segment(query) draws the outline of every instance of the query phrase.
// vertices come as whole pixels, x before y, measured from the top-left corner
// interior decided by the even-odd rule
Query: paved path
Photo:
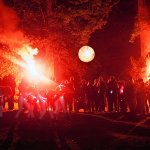
[[[139,115],[134,116],[129,114],[115,113],[96,113],[92,114],[84,113],[74,113],[66,115],[61,114],[57,121],[51,119],[48,112],[43,120],[31,119],[27,119],[26,114],[23,114],[19,120],[15,120],[14,117],[16,111],[4,113],[4,118],[0,120],[0,150],[6,149],[13,150],[30,150],[34,149],[39,150],[45,150],[49,149],[54,150],[71,150],[82,150],[90,149],[88,150],[111,149],[150,149],[150,115],[138,116]]]

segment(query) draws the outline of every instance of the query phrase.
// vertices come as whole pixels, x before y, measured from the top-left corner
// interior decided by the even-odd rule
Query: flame
[[[26,70],[26,74],[28,74],[28,79],[29,77],[32,81],[37,80],[41,80],[47,82],[51,81],[44,75],[44,72],[41,66],[43,65],[41,64],[37,64],[37,63],[34,58],[34,56],[38,54],[38,49],[36,48],[32,48],[31,43],[30,43],[28,38],[25,35],[19,28],[20,19],[19,18],[16,12],[10,7],[6,5],[5,4],[2,0],[0,0],[0,43],[7,45],[7,46],[12,53],[13,51],[13,55],[16,54],[20,55],[22,59],[22,60],[16,58],[9,53],[4,52],[1,54],[2,56],[3,57],[20,66]]]
[[[147,59],[146,66],[146,72],[147,82],[150,78],[150,59]]]
[[[50,82],[50,78],[49,80],[44,74],[43,70],[44,70],[41,64],[39,64],[35,61],[34,56],[38,54],[38,49],[36,48],[32,48],[31,46],[27,45],[24,44],[21,49],[21,50],[18,51],[18,55],[20,55],[24,61],[25,63],[26,64],[22,66],[26,69],[27,73],[26,71],[27,78],[33,82],[34,81],[41,81]]]
[[[43,81],[47,83],[49,83],[51,80],[47,77],[43,74],[45,74],[44,71],[45,71],[43,66],[42,64],[38,64],[34,58],[34,56],[38,54],[38,50],[37,48],[33,48],[27,44],[25,46],[25,43],[19,51],[18,49],[18,55],[20,55],[22,59],[22,60],[17,59],[16,57],[12,56],[7,53],[3,54],[3,57],[7,58],[9,60],[15,64],[16,64],[21,67],[24,68],[25,72],[25,74],[28,80],[32,82],[36,82]]]
[[[24,44],[21,49],[21,50],[18,51],[18,55],[20,55],[24,61],[25,62],[25,66],[23,67],[31,74],[28,76],[32,76],[30,77],[35,76],[33,77],[37,76],[38,72],[37,74],[37,70],[35,66],[34,55],[37,55],[38,53],[38,49],[37,48],[33,49],[31,46],[27,45]]]
[[[123,94],[124,92],[124,86],[121,86],[120,90],[120,94]]]
[[[28,62],[29,63],[33,61],[34,57],[34,55],[37,55],[38,53],[38,49],[36,48],[32,48],[31,46],[27,45],[24,44],[21,49],[21,50],[18,51],[18,55],[20,55],[24,61]]]
[[[139,18],[140,34],[140,38],[141,52],[141,56],[145,58],[146,56],[150,51],[150,29],[149,16],[150,18],[149,10],[145,1],[143,0],[138,0],[138,14]],[[143,77],[144,80],[146,81],[150,79],[150,59],[147,59],[146,62],[146,67]]]

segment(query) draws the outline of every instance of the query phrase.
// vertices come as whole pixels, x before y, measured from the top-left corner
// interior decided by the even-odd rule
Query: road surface
[[[48,112],[43,119],[44,120],[32,119],[27,118],[27,114],[22,114],[22,116],[17,120],[14,119],[14,115],[16,114],[16,111],[4,112],[4,117],[0,121],[0,150],[6,149],[13,150],[30,150],[34,149],[39,150],[78,150],[82,150],[120,149],[150,149],[150,115],[131,115],[128,113],[125,114],[121,113],[73,113],[65,115],[62,112],[57,120],[52,120]]]

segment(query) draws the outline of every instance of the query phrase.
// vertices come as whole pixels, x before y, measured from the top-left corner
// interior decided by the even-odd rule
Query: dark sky
[[[138,57],[140,53],[140,48],[138,39],[133,43],[129,43],[130,36],[134,26],[135,17],[137,14],[137,0],[121,0],[117,7],[115,6],[108,20],[108,24],[104,26],[102,30],[98,30],[91,36],[90,43],[89,43],[94,49],[96,53],[96,60],[100,62],[103,66],[102,69],[106,74],[110,74],[119,75],[128,67],[129,67],[129,60],[130,56],[133,56]]]

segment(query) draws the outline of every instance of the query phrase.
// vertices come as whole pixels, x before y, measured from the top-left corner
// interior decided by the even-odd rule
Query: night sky
[[[134,24],[135,18],[137,14],[137,0],[121,0],[119,4],[115,6],[109,17],[108,22],[103,28],[102,30],[98,30],[92,35],[90,40],[89,45],[93,47],[96,53],[96,57],[95,59],[102,64],[102,72],[105,72],[106,75],[112,75],[123,76],[122,73],[123,75],[125,71],[130,65],[130,59],[129,61],[130,56],[138,57],[140,54],[140,48],[139,39],[137,38],[133,44],[129,42],[132,31],[134,27]]]

